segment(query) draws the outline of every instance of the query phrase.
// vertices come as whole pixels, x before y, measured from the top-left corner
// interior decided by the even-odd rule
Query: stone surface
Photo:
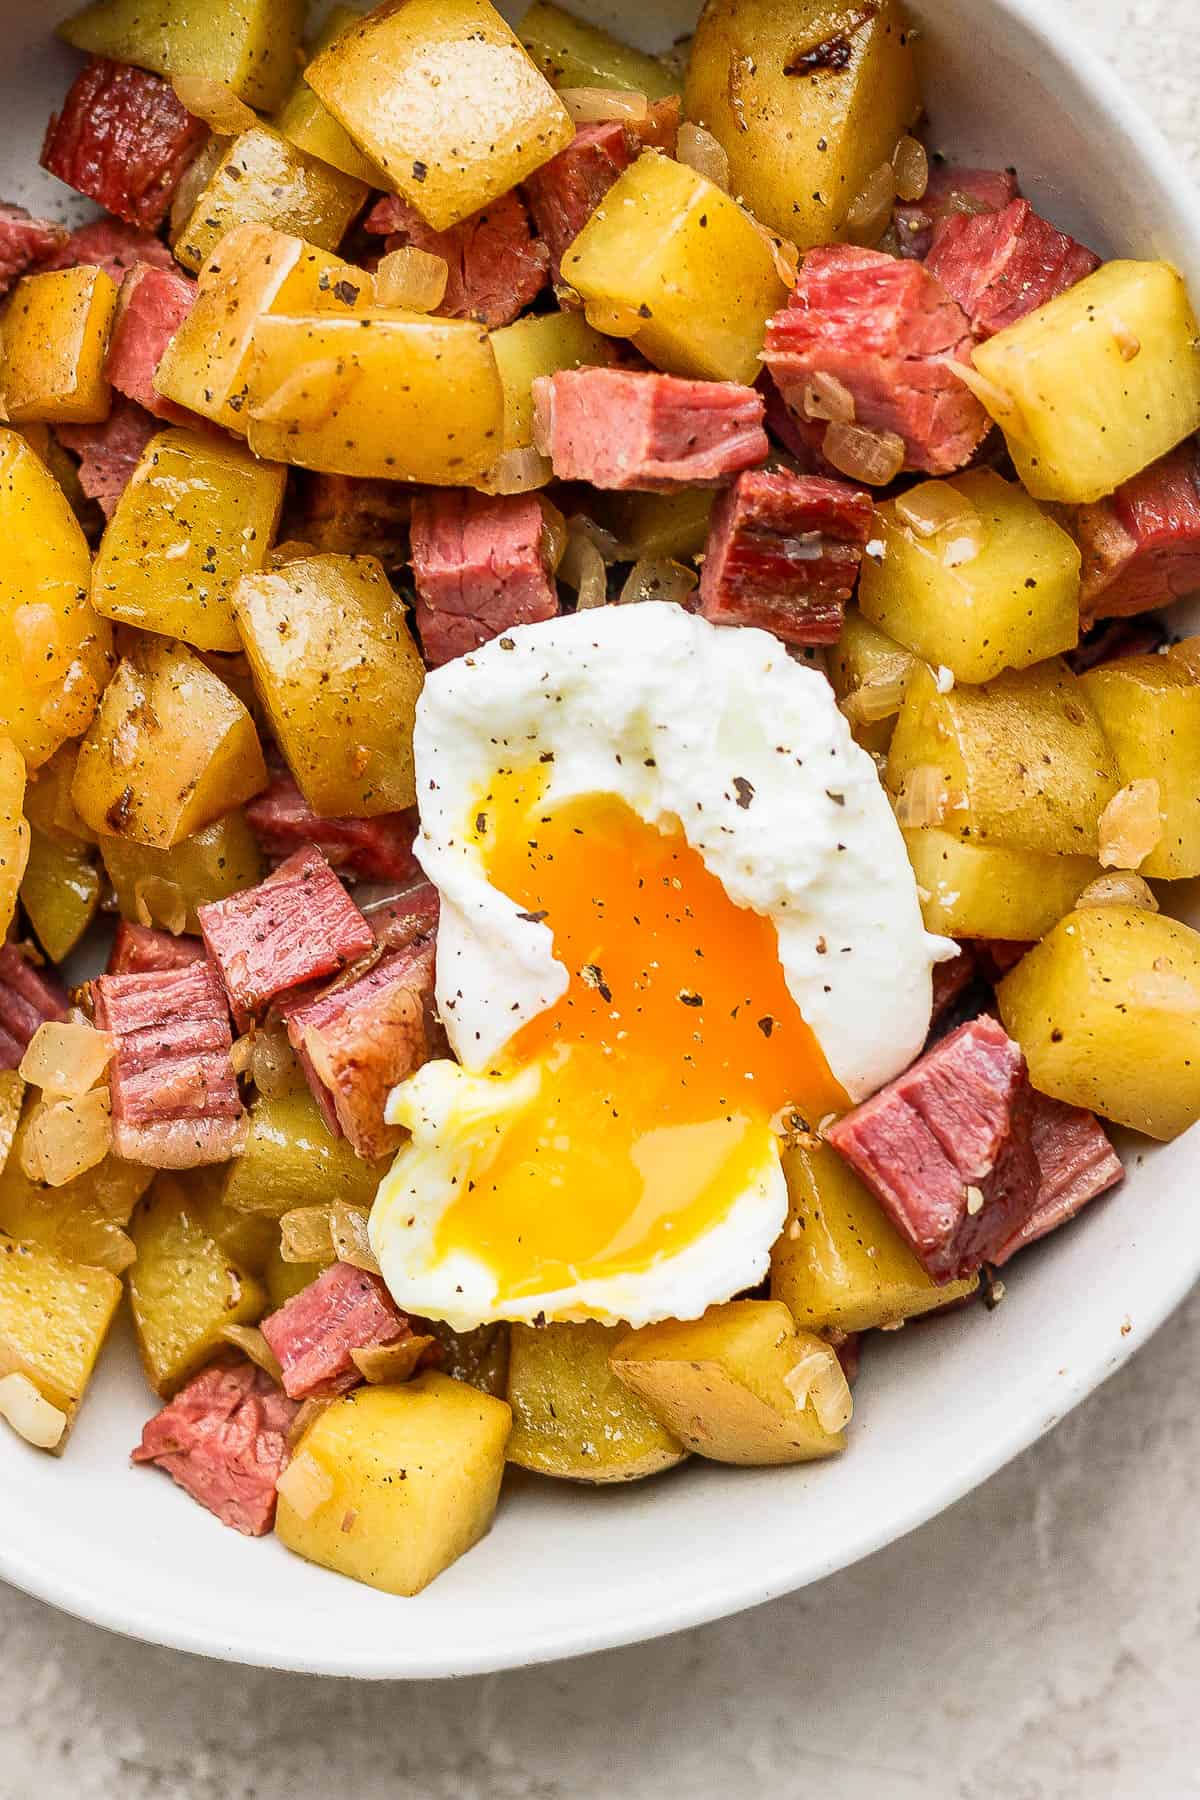
[[[1200,1559],[1194,1531],[1200,1428],[1193,1373],[1200,1364],[1200,1294],[1126,1368],[1049,1438],[939,1520],[861,1566],[773,1606],[660,1643],[554,1667],[450,1684],[354,1685],[223,1667],[124,1642],[0,1588],[0,1800],[324,1800],[331,1793],[361,1800],[729,1800],[820,1795],[822,1800],[1174,1800],[1200,1793]],[[1060,0],[1064,8],[1144,93],[1187,164],[1200,177],[1200,140],[1192,112],[1200,75],[1195,0]]]

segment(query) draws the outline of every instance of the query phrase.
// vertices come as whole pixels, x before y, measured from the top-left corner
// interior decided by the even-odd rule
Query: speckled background
[[[1200,1297],[1195,1298],[1121,1374],[1039,1446],[935,1523],[858,1567],[773,1606],[663,1642],[565,1665],[450,1684],[354,1685],[224,1667],[125,1642],[0,1588],[0,1800],[460,1800],[653,1800],[821,1797],[826,1800],[1168,1800],[1200,1793],[1200,1554],[1196,1535],[1200,1431],[1194,1373],[1200,1366]],[[1059,0],[1064,10],[1136,87],[1193,172],[1200,177],[1200,3],[1196,0]]]

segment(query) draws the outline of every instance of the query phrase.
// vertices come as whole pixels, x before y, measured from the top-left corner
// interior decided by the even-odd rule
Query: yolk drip
[[[542,769],[498,776],[474,817],[474,836],[492,884],[547,924],[570,980],[563,998],[516,1034],[495,1072],[506,1077],[537,1062],[543,1072],[537,1100],[514,1118],[438,1223],[437,1249],[468,1251],[491,1267],[502,1294],[520,1296],[611,1273],[642,1270],[664,1252],[677,1252],[712,1228],[768,1165],[773,1143],[768,1121],[789,1102],[809,1121],[845,1107],[846,1100],[786,986],[772,921],[735,905],[678,828],[659,831],[619,799],[597,795],[551,807],[542,800]]]

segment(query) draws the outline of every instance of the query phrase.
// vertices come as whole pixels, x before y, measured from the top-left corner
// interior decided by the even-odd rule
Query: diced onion
[[[918,764],[907,773],[894,807],[896,819],[901,826],[907,828],[921,828],[942,824],[950,808],[950,798],[943,773],[935,764]]]
[[[1160,843],[1163,833],[1160,787],[1156,779],[1146,778],[1132,781],[1120,789],[1106,805],[1099,818],[1099,860],[1103,867],[1135,871]]]
[[[870,246],[877,243],[890,223],[897,193],[896,172],[890,162],[880,165],[868,175],[863,187],[852,202],[846,217],[846,230],[849,240],[856,245]]]
[[[855,424],[834,422],[825,430],[822,452],[826,460],[843,474],[871,486],[885,486],[901,472],[905,457],[905,444],[899,436],[890,432],[874,432]]]
[[[115,1039],[84,1021],[46,1021],[36,1031],[21,1061],[19,1072],[24,1080],[41,1088],[46,1097],[79,1098],[96,1084],[115,1051]]]
[[[58,1188],[103,1161],[111,1146],[110,1096],[107,1088],[94,1088],[77,1099],[61,1100],[37,1109],[32,1116],[27,1137],[35,1141],[42,1179],[51,1186]]]
[[[1191,1014],[1200,1009],[1200,991],[1186,976],[1172,968],[1166,958],[1160,957],[1155,962],[1151,970],[1138,971],[1129,978],[1129,993],[1135,1001],[1157,1010],[1170,1013]]]
[[[853,1413],[853,1399],[844,1371],[834,1350],[826,1348],[805,1351],[783,1381],[792,1393],[798,1412],[811,1403],[822,1431],[832,1434],[839,1432],[849,1423]]]
[[[450,269],[444,257],[412,246],[404,246],[383,255],[374,275],[376,301],[379,306],[403,308],[420,313],[432,313],[444,301]]]
[[[480,477],[477,484],[482,491],[494,495],[520,494],[537,490],[547,485],[553,474],[552,462],[534,446],[514,448],[504,451],[484,476]]]
[[[806,383],[802,398],[802,409],[807,419],[846,424],[853,423],[856,415],[856,403],[852,392],[834,375],[816,370]]]
[[[311,1206],[289,1210],[280,1220],[282,1261],[294,1263],[332,1262],[335,1258],[331,1228],[330,1208],[326,1206]]]
[[[980,517],[973,503],[947,482],[930,481],[897,498],[894,504],[896,513],[920,538],[928,538],[944,531],[961,529],[974,523]]]
[[[576,124],[602,123],[612,121],[640,122],[648,116],[649,102],[646,95],[637,91],[596,87],[570,87],[558,89],[558,97]]]
[[[571,529],[558,572],[559,578],[577,592],[577,610],[587,610],[602,606],[607,602],[607,571],[604,559],[594,542],[582,532]]]
[[[986,203],[966,191],[956,189],[949,193],[944,203],[947,211],[960,213],[966,216],[976,216],[992,210]]]
[[[375,1274],[381,1273],[379,1264],[369,1242],[367,1213],[344,1202],[333,1202],[329,1208],[331,1240],[337,1260]]]
[[[610,530],[602,526],[587,514],[575,512],[567,521],[568,532],[582,535],[595,545],[606,564],[633,560],[635,555],[633,549],[624,543]]]
[[[136,881],[134,885],[134,904],[137,921],[147,927],[158,925],[177,937],[185,931],[188,920],[188,906],[183,890],[176,884],[161,877],[153,876]]]
[[[590,300],[585,304],[584,312],[587,323],[597,330],[607,335],[623,338],[633,338],[645,323],[645,319],[637,310],[622,303],[602,300]]]
[[[349,1355],[365,1381],[371,1384],[382,1384],[406,1381],[414,1374],[426,1350],[437,1341],[431,1336],[411,1335],[394,1343],[351,1349]]]
[[[929,177],[929,163],[926,148],[915,138],[907,134],[900,138],[893,153],[892,164],[895,176],[896,197],[902,202],[911,204],[922,199],[926,193]]]
[[[1139,355],[1142,347],[1140,338],[1122,321],[1114,318],[1112,326],[1113,337],[1123,361],[1130,362]]]
[[[239,1350],[252,1362],[277,1382],[281,1382],[282,1374],[281,1366],[259,1328],[235,1323],[225,1323],[220,1330],[220,1336],[226,1343]]]
[[[334,1481],[330,1474],[309,1451],[301,1450],[290,1462],[276,1482],[276,1492],[302,1520],[307,1520],[334,1495]]]
[[[679,128],[675,158],[728,193],[730,186],[730,166],[728,154],[715,136],[703,126],[685,120]]]
[[[846,696],[840,707],[851,724],[868,725],[897,715],[903,702],[905,687],[913,660],[908,654],[897,654],[881,659],[871,676]]]
[[[67,1415],[47,1401],[28,1377],[21,1373],[11,1373],[0,1379],[0,1414],[19,1435],[34,1447],[45,1450],[55,1449],[61,1442],[67,1426]]]
[[[289,1450],[294,1450],[314,1422],[333,1402],[331,1398],[311,1397],[302,1402],[287,1432],[287,1442]]]
[[[655,601],[685,604],[699,583],[694,571],[672,559],[642,559],[635,563],[620,592],[618,603],[623,605]]]
[[[1131,872],[1123,872],[1097,878],[1082,891],[1075,902],[1077,908],[1112,905],[1158,912],[1160,903],[1143,877]]]
[[[228,84],[208,77],[182,74],[172,77],[171,84],[177,97],[188,112],[204,121],[214,131],[223,136],[235,136],[259,124],[257,115]]]
[[[230,1052],[230,1063],[236,1076],[240,1077],[249,1073],[253,1057],[255,1033],[252,1030],[235,1041]]]
[[[252,1055],[249,1067],[250,1076],[258,1092],[268,1098],[278,1098],[290,1093],[303,1091],[307,1084],[298,1059],[287,1037],[285,1028],[278,1024],[261,1027],[253,1035]]]
[[[39,707],[39,719],[44,726],[70,737],[78,736],[91,721],[99,696],[99,689],[94,678],[81,662],[75,661]]]
[[[542,549],[546,562],[552,572],[557,572],[566,549],[569,534],[567,522],[559,508],[543,496],[539,502],[543,516]]]

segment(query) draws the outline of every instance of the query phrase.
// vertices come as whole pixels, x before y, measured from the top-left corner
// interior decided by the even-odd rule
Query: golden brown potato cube
[[[986,938],[1028,943],[1041,938],[1074,906],[1079,894],[1102,873],[1097,862],[1086,857],[1059,855],[967,841],[946,830],[930,827],[904,831],[905,844],[922,896],[922,914],[929,931],[959,938]]]
[[[1115,754],[1122,785],[1146,779],[1157,783],[1162,835],[1158,844],[1138,865],[1139,873],[1148,878],[1180,879],[1200,875],[1200,688],[1189,666],[1172,658],[1148,655],[1118,659],[1086,673],[1079,680]]]
[[[70,795],[78,753],[77,743],[64,744],[39,770],[30,773],[25,795],[25,814],[31,826],[65,847],[77,849],[86,844],[96,845],[97,840],[80,819]]]
[[[152,1170],[108,1156],[100,1163],[61,1186],[52,1187],[24,1173],[25,1147],[37,1103],[29,1096],[16,1127],[10,1151],[0,1173],[0,1231],[35,1244],[66,1259],[120,1274],[134,1259],[134,1247],[126,1229],[134,1208],[153,1178]]]
[[[745,1464],[796,1463],[830,1455],[845,1448],[842,1429],[827,1430],[819,1420],[813,1390],[815,1383],[839,1385],[836,1359],[828,1346],[807,1332],[798,1332],[788,1308],[779,1301],[736,1301],[712,1307],[697,1321],[669,1321],[641,1328],[619,1340],[610,1356],[613,1369],[685,1447],[715,1461]]]
[[[876,753],[886,752],[892,737],[914,659],[912,653],[864,618],[856,607],[848,607],[841,636],[829,652],[828,675],[842,711],[850,724],[852,735],[862,747]]]
[[[251,448],[258,455],[330,473],[447,485],[470,485],[485,475],[501,451],[505,418],[503,390],[489,334],[472,321],[439,319],[384,309],[371,309],[347,320],[328,316],[262,317],[254,330],[248,436]]]
[[[276,739],[306,800],[318,815],[365,817],[411,806],[415,798],[411,733],[425,671],[401,604],[375,558],[322,555],[241,580],[235,595],[235,615]]]
[[[58,27],[58,34],[79,50],[146,68],[165,76],[200,76],[226,84],[247,104],[263,109],[278,105],[293,78],[305,10],[303,0],[191,0],[184,9],[174,0],[96,0]]]
[[[348,175],[373,187],[388,186],[387,181],[362,152],[305,81],[302,72],[297,72],[293,87],[273,122],[276,130],[298,148]],[[361,14],[350,6],[334,5],[312,47],[312,57],[327,49],[345,30],[361,21]]]
[[[1119,786],[1115,760],[1081,686],[1065,664],[1055,659],[1032,669],[1007,673],[980,687],[956,685],[944,692],[925,664],[913,666],[889,752],[886,775],[901,824],[907,828],[937,827],[978,844],[1092,858],[1098,856],[1098,817]]]
[[[656,151],[646,151],[617,181],[562,258],[562,278],[583,296],[592,323],[602,327],[613,311],[630,322],[620,329],[655,366],[682,376],[752,383],[758,375],[767,319],[786,302],[787,294],[768,240],[730,196],[697,172]]]
[[[558,1478],[599,1483],[636,1480],[676,1465],[687,1453],[627,1385],[614,1376],[608,1359],[615,1344],[628,1334],[621,1328],[589,1322],[551,1324],[542,1329],[514,1324],[511,1334],[507,1397],[514,1419],[507,1460],[535,1472]]]
[[[574,126],[569,113],[489,0],[392,0],[343,33],[305,68],[305,79],[358,146],[435,229],[446,230],[510,190],[572,141]]]
[[[698,556],[706,546],[715,492],[699,488],[684,488],[672,493],[630,492],[596,492],[588,500],[590,514],[617,538],[623,550],[632,553],[631,560],[689,559]]]
[[[645,94],[652,102],[679,92],[679,83],[662,62],[625,45],[605,31],[546,0],[536,0],[524,14],[518,27],[520,40],[538,68],[555,89],[610,88]]]
[[[495,1511],[512,1415],[505,1402],[436,1373],[427,1373],[399,1386],[373,1386],[334,1402],[317,1416],[294,1451],[292,1474],[281,1479],[276,1531],[285,1546],[309,1560],[389,1593],[415,1595],[488,1532]]]
[[[26,872],[31,850],[31,831],[23,815],[26,774],[24,761],[10,739],[0,738],[0,934],[7,934],[15,912],[19,890]]]
[[[434,1337],[441,1350],[440,1372],[447,1376],[467,1383],[503,1400],[506,1396],[511,1334],[507,1322],[490,1323],[464,1332],[456,1332],[442,1320],[421,1320],[417,1329]]]
[[[2,1176],[12,1152],[21,1115],[26,1083],[17,1069],[0,1071],[0,1176]],[[0,1218],[0,1230],[8,1230]],[[25,1234],[13,1231],[9,1235],[20,1236]]]
[[[12,739],[31,770],[46,762],[66,740],[86,730],[111,669],[111,627],[96,615],[87,599],[92,564],[85,537],[60,488],[27,442],[18,433],[0,428],[0,537],[5,549],[0,561],[0,732]]]
[[[59,424],[101,422],[109,415],[112,388],[105,373],[105,360],[118,291],[113,279],[99,267],[83,266],[27,276],[18,282],[5,311],[3,329],[3,395],[9,419],[15,424],[33,420]]]
[[[183,645],[146,637],[121,661],[80,750],[72,791],[76,808],[90,828],[102,836],[119,835],[160,850],[175,845],[266,786],[267,772],[254,724],[242,703]]]
[[[231,1209],[264,1213],[277,1220],[290,1209],[334,1200],[369,1207],[390,1161],[370,1163],[357,1156],[345,1138],[334,1138],[309,1091],[305,1090],[275,1096],[259,1095],[249,1109],[247,1141],[242,1155],[229,1167],[223,1198]]]
[[[1104,905],[1073,911],[1001,981],[997,993],[1003,1024],[1025,1053],[1034,1086],[1044,1092],[1159,1139],[1172,1139],[1200,1118],[1200,935],[1178,921],[1144,910]]]
[[[283,503],[287,471],[280,465],[261,462],[240,446],[212,433],[169,428],[150,440],[108,523],[93,569],[92,606],[105,617],[208,650],[240,651],[241,645],[232,614],[231,595],[239,576],[267,567]]]
[[[990,470],[974,470],[947,480],[922,483],[898,499],[884,502],[876,509],[876,534],[882,541],[882,554],[864,557],[857,600],[864,618],[930,664],[948,668],[959,681],[981,684],[1009,668],[1024,668],[1076,645],[1079,633],[1080,551],[1071,536],[1019,488]]]
[[[38,1246],[0,1235],[0,1376],[23,1375],[49,1404],[64,1415],[62,1439],[42,1447],[60,1449],[83,1396],[120,1299],[122,1285],[111,1273],[69,1261]]]
[[[305,153],[265,125],[253,126],[231,142],[196,201],[173,246],[177,261],[196,273],[228,231],[239,224],[257,221],[296,235],[327,251],[334,251],[367,197],[367,185]]]
[[[149,1383],[160,1394],[167,1398],[220,1349],[225,1324],[254,1324],[266,1309],[267,1297],[262,1285],[230,1257],[205,1226],[201,1206],[177,1177],[160,1175],[138,1209],[131,1227],[137,1258],[128,1275],[130,1300],[140,1357]]]
[[[165,850],[109,834],[100,839],[101,856],[122,916],[129,921],[159,927],[174,932],[198,933],[197,908],[255,885],[264,873],[257,841],[241,810],[234,810]]]
[[[101,883],[94,855],[83,846],[70,847],[32,827],[30,834],[28,862],[20,886],[20,899],[41,947],[51,962],[60,962],[74,949],[94,917],[99,904]],[[4,858],[0,850],[0,891],[4,883]],[[0,819],[0,844],[3,840],[3,823]]]
[[[562,311],[523,318],[490,334],[503,391],[503,422],[502,445],[504,452],[532,447],[534,432],[533,382],[540,376],[585,366],[604,366],[612,363],[620,352],[614,341],[591,327],[579,313]],[[551,479],[552,471],[548,457],[545,461],[546,480]]]
[[[275,1311],[317,1279],[330,1263],[326,1262],[298,1263],[284,1260],[277,1243],[268,1255],[262,1277],[268,1297],[268,1310]]]
[[[909,33],[899,0],[849,7],[844,0],[709,0],[697,28],[686,77],[686,115],[711,130],[729,155],[731,189],[765,223],[804,248],[844,238],[849,210],[873,172],[891,159],[896,142],[918,118],[921,107]]]

